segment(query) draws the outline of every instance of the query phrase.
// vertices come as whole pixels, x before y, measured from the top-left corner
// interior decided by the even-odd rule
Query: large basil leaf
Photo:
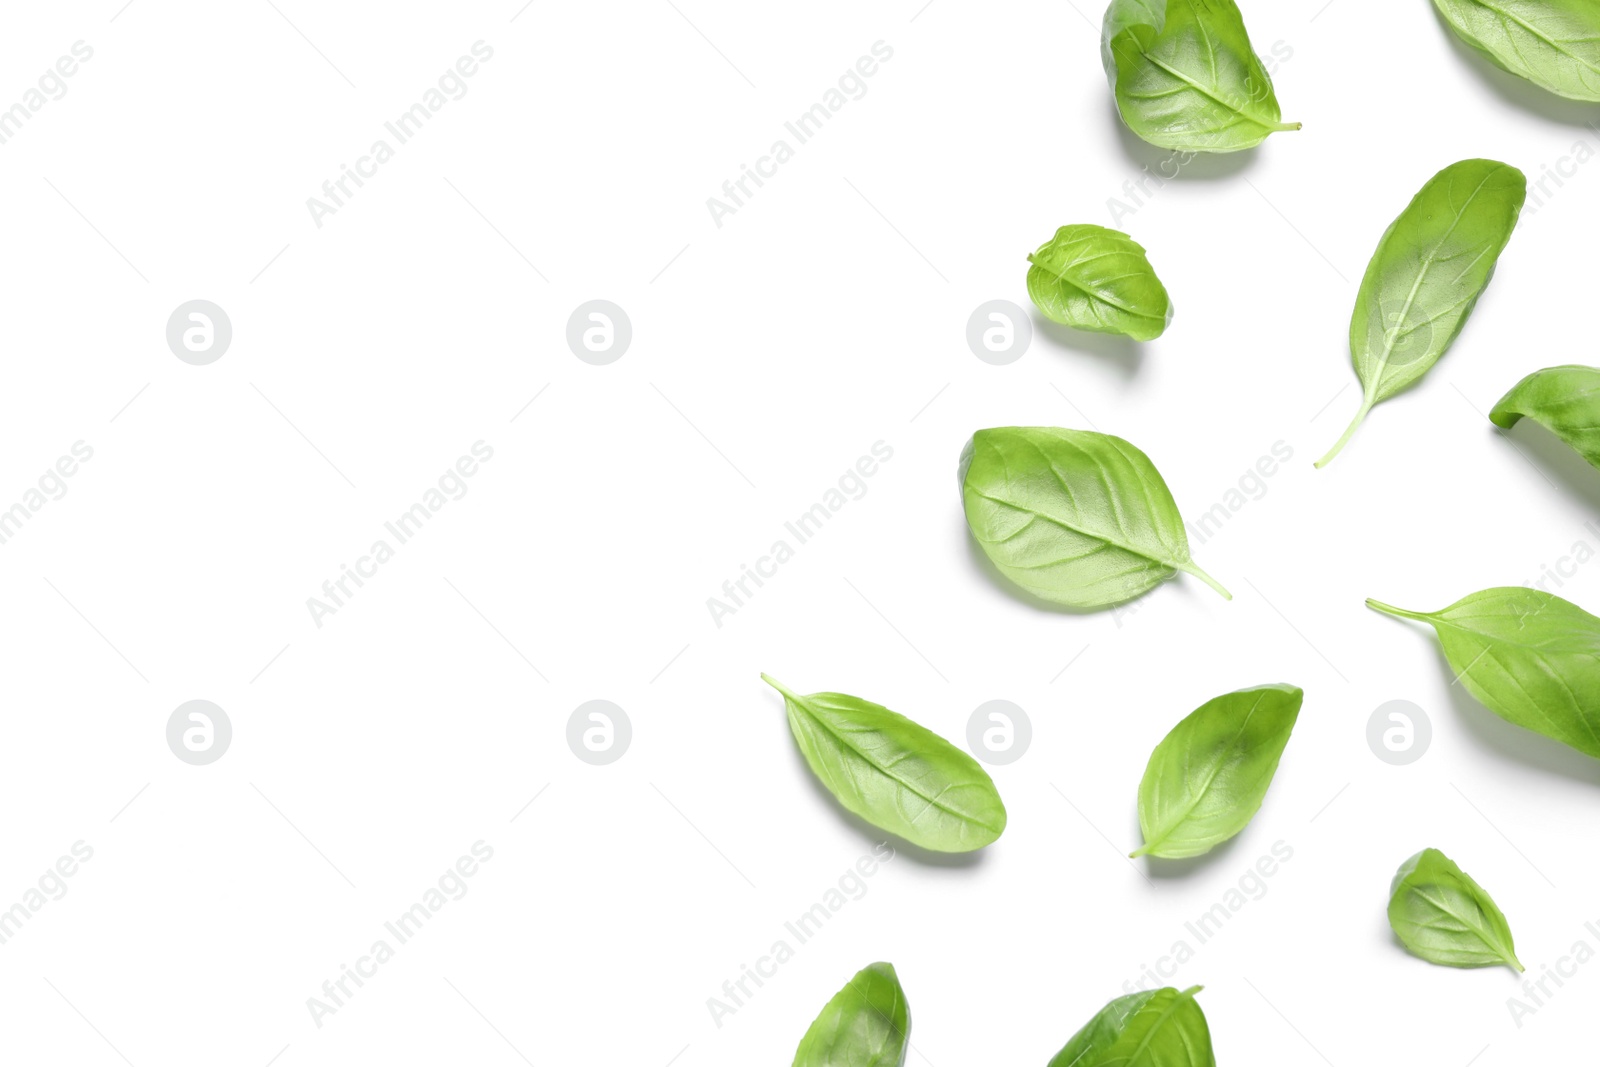
[[[1417,382],[1450,348],[1490,280],[1498,258],[1515,226],[1527,192],[1524,174],[1511,165],[1474,158],[1448,166],[1428,182],[1384,234],[1362,280],[1350,328],[1351,359],[1364,391],[1361,406],[1345,433],[1316,466],[1323,467],[1338,454],[1373,407]]]
[[[1201,854],[1241,832],[1260,808],[1302,706],[1303,690],[1287,684],[1271,684],[1229,693],[1210,700],[1181,721],[1154,749],[1139,788],[1139,819],[1145,842],[1132,856],[1151,855],[1166,858],[1183,858]]]
[[[1525,416],[1543,425],[1579,453],[1593,466],[1600,467],[1600,369],[1571,365],[1542,369],[1524,378],[1497,403],[1488,417],[1500,428],[1509,428]]]
[[[1077,608],[1099,608],[1131,600],[1181,571],[1197,576],[1230,600],[1230,593],[1192,562],[1182,518],[1162,477],[1146,455],[1120,437],[1063,428],[1012,428],[981,429],[966,443],[957,471],[968,525],[979,545],[1001,573],[1031,594],[1052,602]]]
[[[1198,986],[1182,991],[1169,987],[1127,995],[1112,1000],[1053,1057],[1048,1067],[1216,1067],[1207,1021],[1194,996],[1202,988]]]
[[[1486,891],[1443,853],[1430,847],[1409,858],[1397,871],[1392,881],[1388,917],[1396,936],[1410,952],[1429,962],[1458,967],[1475,967],[1505,963],[1519,972],[1525,970],[1515,955],[1513,939],[1507,920]]]
[[[992,780],[972,756],[922,726],[886,708],[849,695],[828,692],[799,696],[763,673],[762,678],[784,696],[791,733],[812,771],[845,808],[879,828],[926,849],[942,852],[972,852],[995,841],[1005,828],[1008,815]]]
[[[878,962],[863,969],[829,1001],[804,1035],[795,1055],[792,1067],[901,1067],[905,1061],[911,1022],[908,1005],[892,964]]]
[[[1300,123],[1284,123],[1271,79],[1252,47],[1239,10],[1233,0],[1113,0],[1105,14],[1102,33],[1102,59],[1122,120],[1143,140],[1166,149],[1200,152],[1230,152],[1254,147],[1273,132],[1299,130]]]
[[[1082,330],[1125,335],[1141,342],[1160,336],[1172,319],[1172,306],[1167,292],[1148,261],[1144,248],[1124,233],[1096,225],[1084,224],[1060,227],[1053,238],[1028,257],[1027,292],[1044,315],[1052,321]]]
[[[1521,587],[1499,587],[1471,594],[1450,607],[1431,613],[1408,611],[1369,599],[1367,606],[1392,615],[1427,622],[1437,630],[1446,658],[1464,686],[1489,709],[1506,720],[1566,744],[1590,756],[1600,758],[1600,620],[1564,599],[1539,590]]]
[[[1458,36],[1501,68],[1561,96],[1582,101],[1600,101],[1600,5],[1593,0],[1434,0],[1435,6]]]

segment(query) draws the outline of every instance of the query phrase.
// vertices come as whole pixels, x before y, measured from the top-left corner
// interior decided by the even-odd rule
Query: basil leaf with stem
[[[1216,1067],[1207,1021],[1194,996],[1204,987],[1196,986],[1181,991],[1170,987],[1130,994],[1114,999],[1070,1039],[1049,1063],[1049,1067]]]
[[[1581,455],[1590,465],[1600,468],[1600,369],[1584,366],[1566,365],[1539,370],[1522,379],[1491,410],[1489,417],[1496,426],[1507,430],[1525,416],[1544,426]]]
[[[1350,329],[1351,360],[1364,391],[1361,406],[1347,429],[1316,467],[1324,467],[1341,451],[1374,406],[1416,383],[1451,347],[1491,279],[1499,256],[1509,240],[1526,197],[1526,179],[1519,169],[1491,160],[1471,159],[1452,164],[1435,175],[1384,233],[1361,281]]]
[[[1434,0],[1434,5],[1457,36],[1502,69],[1558,95],[1578,101],[1600,102],[1600,6],[1592,0]]]
[[[1212,699],[1183,719],[1154,749],[1139,787],[1138,814],[1145,843],[1132,857],[1184,858],[1199,855],[1240,833],[1258,811],[1275,774],[1303,702],[1303,690],[1290,684],[1270,684],[1229,693]]]
[[[1526,587],[1499,587],[1476,592],[1435,613],[1410,611],[1369,599],[1366,606],[1397,617],[1427,622],[1435,628],[1450,666],[1470,693],[1502,719],[1563,743],[1593,757],[1600,758],[1600,619],[1555,595]]]
[[[992,780],[973,757],[930,730],[886,708],[849,695],[826,692],[800,696],[765,674],[760,677],[783,695],[791,733],[812,772],[846,809],[877,827],[927,850],[950,853],[975,851],[997,840],[1007,824],[1006,810]]]
[[[1409,858],[1397,871],[1392,881],[1388,917],[1391,927],[1407,950],[1428,962],[1457,967],[1475,967],[1505,964],[1520,973],[1525,969],[1515,955],[1513,938],[1506,918],[1486,891],[1440,850],[1428,848]]]
[[[1240,12],[1233,0],[1113,0],[1105,13],[1102,30],[1102,59],[1120,116],[1130,130],[1147,142],[1168,149],[1199,152],[1232,152],[1254,147],[1274,132],[1299,130],[1300,123],[1284,123],[1270,77],[1251,44]]]
[[[1125,440],[1101,433],[1068,429],[1011,427],[978,430],[965,446],[957,468],[966,519],[976,541],[1001,573],[1024,590],[1047,601],[1076,608],[1102,608],[1135,598],[1181,571],[1201,579],[1228,600],[1232,595],[1191,560],[1184,524],[1166,483],[1146,455]]]
[[[1026,277],[1029,296],[1049,320],[1081,330],[1124,335],[1143,342],[1161,336],[1173,316],[1169,296],[1146,257],[1145,249],[1126,234],[1097,225],[1081,224],[1060,227],[1053,238],[1027,257],[1031,265]]]
[[[825,1006],[808,1029],[797,1049],[792,1067],[903,1067],[907,1052],[911,1022],[908,1004],[893,965],[878,961],[861,970]]]

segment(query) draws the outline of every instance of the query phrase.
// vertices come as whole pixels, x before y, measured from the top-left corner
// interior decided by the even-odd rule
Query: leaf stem
[[[1226,600],[1233,600],[1231,593],[1217,581],[1192,562],[1177,568],[1182,571],[1200,579],[1216,591]]]
[[[1325,466],[1335,458],[1350,440],[1374,405],[1371,400],[1364,400],[1356,415],[1350,424],[1329,452],[1314,464],[1315,468],[1320,469]]]
[[[1204,985],[1194,985],[1180,992],[1182,996],[1192,997],[1200,992],[1204,989]]]
[[[1431,621],[1431,616],[1427,613],[1413,611],[1396,607],[1374,599],[1368,598],[1365,602],[1369,608],[1394,616],[1422,621]]]
[[[1138,858],[1150,854],[1151,844],[1147,842],[1135,851],[1128,854],[1129,858]]]
[[[1513,951],[1505,955],[1505,962],[1513,966],[1518,973],[1524,973],[1526,969],[1520,962]]]
[[[760,676],[762,680],[778,691],[785,697],[798,703],[800,698],[775,679],[763,672]]]
[[[1302,123],[1298,122],[1292,122],[1290,123],[1280,123],[1276,124],[1271,127],[1275,132],[1290,132],[1302,130]]]

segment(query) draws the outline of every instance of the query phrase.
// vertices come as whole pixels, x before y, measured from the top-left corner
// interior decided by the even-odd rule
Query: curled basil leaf
[[[1181,571],[1199,578],[1229,600],[1231,595],[1192,561],[1182,518],[1162,477],[1146,455],[1125,440],[1100,433],[1067,429],[1012,427],[977,431],[963,449],[958,472],[967,523],[980,547],[1003,575],[1031,594],[1051,602],[1078,608],[1101,608],[1133,599]]]
[[[1435,7],[1461,39],[1501,68],[1560,96],[1581,101],[1600,101],[1600,6],[1592,0],[1434,0]]]
[[[877,827],[925,849],[950,853],[975,851],[998,839],[1005,827],[1008,815],[992,780],[972,756],[926,728],[886,708],[849,695],[825,692],[801,697],[763,673],[761,678],[783,695],[791,732],[812,772],[846,809]]]
[[[1236,691],[1210,700],[1181,721],[1154,749],[1139,788],[1138,813],[1145,844],[1131,855],[1182,858],[1203,854],[1242,831],[1260,808],[1302,707],[1303,690],[1287,684],[1272,684]]]
[[[906,1058],[911,1021],[908,1004],[892,964],[879,962],[862,969],[829,1001],[803,1036],[793,1061],[793,1067],[902,1067]]]
[[[1600,758],[1600,619],[1559,597],[1529,587],[1497,587],[1477,592],[1444,609],[1432,613],[1409,611],[1368,599],[1370,608],[1399,617],[1427,622],[1435,628],[1450,666],[1470,693],[1502,719],[1568,745],[1592,757]]]
[[[1490,160],[1474,159],[1451,164],[1432,178],[1384,233],[1362,279],[1350,328],[1352,362],[1364,391],[1361,406],[1344,434],[1316,466],[1323,467],[1339,453],[1374,406],[1416,383],[1450,348],[1491,279],[1498,257],[1510,238],[1526,196],[1526,179],[1517,168]]]
[[[1165,149],[1199,152],[1232,152],[1256,146],[1273,132],[1300,130],[1300,123],[1284,123],[1270,76],[1251,45],[1240,11],[1233,0],[1113,0],[1105,14],[1102,31],[1102,59],[1122,120],[1141,139]]]
[[[1096,225],[1082,224],[1060,227],[1053,238],[1028,257],[1027,287],[1030,297],[1043,314],[1052,321],[1081,330],[1124,335],[1142,342],[1161,336],[1172,318],[1170,297],[1146,257],[1145,249],[1124,233]]]
[[[1593,466],[1600,468],[1600,368],[1568,365],[1543,369],[1525,377],[1496,404],[1489,416],[1494,425],[1509,429],[1525,416],[1543,425],[1580,454]]]
[[[1196,986],[1182,991],[1169,987],[1122,996],[1111,1001],[1052,1058],[1048,1067],[1215,1067],[1209,1028],[1195,997],[1202,987]]]
[[[1520,972],[1525,969],[1515,955],[1513,939],[1506,918],[1486,891],[1438,849],[1427,848],[1408,859],[1397,871],[1392,881],[1388,916],[1391,927],[1403,945],[1414,955],[1433,963],[1457,967],[1472,967],[1505,964]]]

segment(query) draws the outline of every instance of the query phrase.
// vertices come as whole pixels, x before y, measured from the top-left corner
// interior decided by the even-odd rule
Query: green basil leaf
[[[1513,939],[1507,920],[1486,891],[1443,853],[1430,847],[1409,858],[1397,871],[1392,881],[1388,916],[1391,927],[1403,945],[1414,955],[1433,963],[1459,967],[1489,966],[1504,963],[1519,972],[1525,970],[1515,955]]]
[[[1270,77],[1251,45],[1240,11],[1233,0],[1113,0],[1105,13],[1102,32],[1102,60],[1122,119],[1133,132],[1147,142],[1168,149],[1199,152],[1232,152],[1256,146],[1273,132],[1300,130],[1300,123],[1284,123]]]
[[[1525,416],[1543,425],[1580,454],[1593,466],[1600,468],[1600,368],[1568,365],[1539,370],[1521,380],[1495,406],[1489,416],[1493,424],[1508,429]]]
[[[972,756],[926,728],[886,708],[849,695],[828,692],[799,696],[765,674],[761,677],[783,695],[792,734],[811,770],[846,809],[877,827],[925,849],[941,852],[972,852],[997,840],[1005,827],[1008,815],[992,780]]]
[[[902,1067],[906,1057],[911,1021],[907,1002],[893,966],[879,961],[863,969],[829,1001],[801,1039],[792,1067]]]
[[[1031,265],[1027,275],[1027,291],[1035,304],[1049,320],[1081,330],[1125,335],[1139,341],[1149,341],[1163,334],[1173,315],[1169,296],[1147,259],[1145,249],[1124,233],[1096,225],[1081,224],[1060,227],[1053,238],[1028,257]]]
[[[963,449],[958,473],[968,525],[981,548],[1004,576],[1031,594],[1051,602],[1077,608],[1101,608],[1133,599],[1181,571],[1199,577],[1228,600],[1230,593],[1192,562],[1182,518],[1162,477],[1146,455],[1123,439],[1099,433],[1066,429],[1012,427],[977,431]]]
[[[1442,610],[1431,613],[1408,611],[1369,599],[1367,606],[1395,616],[1427,622],[1436,629],[1449,665],[1472,695],[1500,717],[1600,759],[1600,619],[1563,599],[1533,588],[1501,587],[1479,591]]]
[[[1505,70],[1560,96],[1582,101],[1600,101],[1600,7],[1591,0],[1433,0],[1437,9],[1460,38]]]
[[[1369,264],[1360,287],[1349,333],[1353,364],[1363,388],[1363,401],[1354,419],[1328,454],[1315,464],[1320,468],[1332,460],[1350,439],[1373,407],[1419,381],[1453,344],[1491,278],[1499,256],[1513,232],[1526,195],[1526,178],[1517,168],[1489,160],[1473,159],[1451,164],[1431,179],[1385,232]]]
[[[1203,988],[1197,986],[1182,991],[1169,987],[1127,995],[1112,1000],[1052,1058],[1048,1067],[1216,1067],[1206,1018],[1193,996]]]
[[[1181,721],[1154,749],[1139,788],[1139,820],[1145,844],[1131,855],[1182,858],[1203,854],[1242,831],[1260,808],[1303,704],[1303,690],[1288,684],[1272,684],[1236,691],[1210,700]]]

